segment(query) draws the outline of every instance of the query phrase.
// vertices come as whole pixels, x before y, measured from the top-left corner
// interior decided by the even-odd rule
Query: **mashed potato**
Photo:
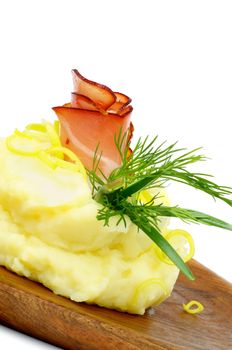
[[[41,283],[58,294],[79,302],[93,303],[102,306],[132,313],[143,314],[147,307],[161,302],[170,295],[178,275],[179,270],[173,265],[167,264],[160,258],[160,251],[143,232],[138,232],[137,228],[128,219],[126,227],[122,224],[116,226],[117,218],[111,219],[110,226],[104,226],[103,222],[97,220],[96,215],[100,205],[91,198],[91,190],[86,178],[81,173],[61,167],[52,168],[45,162],[38,157],[14,153],[7,148],[5,140],[0,142],[0,166],[1,170],[0,185],[0,264],[19,274]],[[179,248],[183,248],[184,242],[179,240]],[[161,229],[165,232],[165,225],[163,221]],[[43,145],[46,149],[46,141],[40,141]]]

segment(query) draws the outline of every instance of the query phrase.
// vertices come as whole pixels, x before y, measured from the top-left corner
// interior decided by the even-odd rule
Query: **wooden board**
[[[227,350],[232,349],[232,285],[219,277],[198,263],[193,260],[191,266],[197,278],[194,282],[187,281],[183,276],[180,277],[172,295],[168,300],[159,306],[151,309],[143,316],[135,316],[81,303],[75,303],[65,298],[57,296],[39,284],[18,276],[0,267],[0,322],[15,329],[56,345],[64,349],[75,350],[83,349],[88,350],[109,350],[113,349],[122,350],[150,349],[163,350]],[[182,310],[182,304],[195,298],[205,305],[204,313],[197,315],[189,315]]]

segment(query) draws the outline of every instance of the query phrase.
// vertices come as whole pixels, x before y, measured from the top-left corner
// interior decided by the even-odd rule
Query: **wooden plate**
[[[195,282],[190,282],[181,275],[172,295],[168,300],[156,308],[152,308],[143,316],[135,316],[81,303],[79,304],[54,294],[43,286],[12,273],[0,267],[0,323],[66,349],[73,350],[85,349],[90,350],[96,349],[105,350],[115,349],[120,350],[152,349],[161,350],[232,350],[232,285],[198,263],[192,260],[191,266],[197,278]],[[200,315],[191,315],[184,312],[181,305],[193,299],[203,302],[205,309]]]

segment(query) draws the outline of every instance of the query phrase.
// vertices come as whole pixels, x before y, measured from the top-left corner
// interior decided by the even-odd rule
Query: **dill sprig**
[[[103,220],[105,225],[109,225],[110,218],[114,216],[118,217],[118,225],[122,220],[126,226],[126,218],[129,217],[134,224],[152,239],[152,240],[173,262],[189,279],[194,279],[192,272],[182,259],[169,243],[162,235],[159,228],[160,217],[173,217],[181,219],[182,221],[203,224],[218,227],[232,231],[232,225],[207,214],[198,211],[177,207],[169,207],[162,204],[156,205],[158,195],[154,196],[148,203],[142,203],[139,195],[143,190],[155,189],[158,193],[158,189],[164,187],[168,181],[176,181],[202,191],[214,198],[217,198],[232,206],[232,201],[229,197],[232,193],[232,188],[225,186],[220,186],[213,182],[211,175],[191,172],[186,167],[200,161],[205,161],[206,157],[198,153],[201,148],[198,148],[191,151],[186,151],[186,149],[176,147],[177,142],[167,146],[165,141],[157,146],[157,136],[151,140],[147,137],[143,140],[140,138],[134,148],[132,153],[128,156],[130,144],[126,145],[129,136],[120,132],[117,138],[115,136],[115,143],[121,159],[121,166],[115,170],[107,177],[102,173],[99,167],[101,155],[100,156],[97,148],[94,156],[93,167],[88,173],[93,191],[93,198],[98,202],[102,204],[97,216],[97,220]]]

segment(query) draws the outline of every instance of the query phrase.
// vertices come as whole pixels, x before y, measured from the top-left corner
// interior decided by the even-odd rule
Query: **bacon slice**
[[[95,151],[98,145],[98,150],[102,155],[99,164],[100,170],[107,176],[116,168],[121,164],[120,156],[115,143],[115,138],[120,132],[125,133],[128,131],[128,140],[125,140],[125,148],[127,143],[131,139],[133,132],[133,126],[130,122],[130,116],[133,109],[130,104],[131,100],[128,96],[118,92],[114,92],[106,86],[89,80],[83,77],[77,70],[73,70],[74,91],[71,98],[71,103],[67,103],[63,106],[53,108],[60,121],[61,127],[61,140],[62,144],[72,150],[80,159],[87,168],[91,170],[93,163],[93,159]],[[130,150],[127,155],[131,154]]]
[[[89,98],[103,109],[106,110],[115,102],[116,102],[116,97],[114,93],[111,89],[106,86],[89,80],[84,77],[75,69],[73,70],[72,70],[74,86],[74,92],[88,97]]]
[[[131,107],[127,106],[131,103],[131,99],[126,95],[118,92],[114,92],[114,93],[116,97],[116,102],[109,107],[108,111],[112,113],[121,114],[119,115],[127,113],[132,107],[130,106]]]
[[[83,109],[87,110],[91,110],[98,111],[104,114],[108,113],[97,104],[89,98],[83,95],[76,93],[72,93],[71,96],[71,107]]]
[[[59,119],[61,124],[61,139],[62,143],[76,154],[88,169],[92,169],[93,163],[93,156],[97,146],[98,148],[99,154],[102,153],[100,164],[101,171],[107,176],[122,163],[114,141],[115,135],[119,135],[120,129],[124,134],[129,128],[132,134],[132,127],[130,121],[130,112],[126,114],[122,117],[111,113],[103,114],[98,111],[79,109],[81,108],[72,108],[62,106],[64,107],[57,107],[53,108]]]
[[[123,103],[121,99],[117,101],[105,111],[100,105],[96,103],[88,97],[80,94],[78,93],[72,93],[71,96],[71,107],[83,109],[99,111],[103,114],[107,114],[108,112],[117,114],[122,115],[132,111],[132,106],[128,105],[130,103],[131,99],[125,95],[121,94],[119,95],[123,95],[128,99],[124,102]],[[116,94],[120,94],[118,93],[114,93],[117,98]],[[68,105],[67,103],[65,106]]]

